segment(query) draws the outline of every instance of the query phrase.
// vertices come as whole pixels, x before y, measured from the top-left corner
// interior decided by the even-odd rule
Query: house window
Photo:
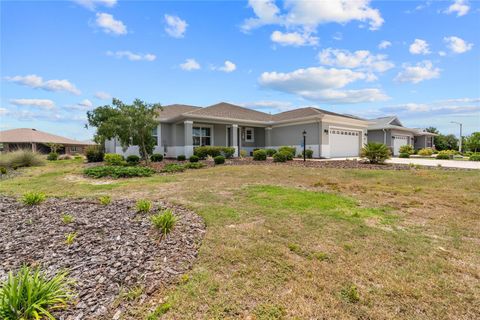
[[[70,149],[71,152],[77,152],[78,150],[77,151],[77,146],[71,146]]]
[[[155,144],[153,145],[157,146],[158,144],[158,127],[156,127],[152,129],[152,137],[154,138],[155,142]]]
[[[245,142],[254,142],[254,129],[252,128],[245,128]]]
[[[209,127],[193,127],[192,135],[193,137],[193,146],[210,146],[211,144],[211,128]]]

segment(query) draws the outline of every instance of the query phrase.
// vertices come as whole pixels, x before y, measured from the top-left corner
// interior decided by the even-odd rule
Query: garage
[[[339,129],[330,129],[330,142],[330,158],[349,157],[355,157],[359,156],[361,135],[360,131],[353,130]]]
[[[393,153],[396,157],[397,154],[398,156],[400,152],[399,151],[401,146],[408,145],[409,143],[409,136],[395,135],[393,137],[392,135],[393,143]]]

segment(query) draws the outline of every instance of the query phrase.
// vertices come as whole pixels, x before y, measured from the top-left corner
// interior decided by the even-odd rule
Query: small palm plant
[[[58,273],[52,277],[48,276],[38,268],[33,269],[27,266],[23,266],[16,274],[9,272],[7,279],[0,284],[0,319],[55,319],[51,313],[52,311],[66,308],[68,303],[73,299],[73,281],[67,277],[67,272],[62,272]]]
[[[22,201],[25,205],[30,206],[36,205],[42,202],[46,199],[46,197],[44,193],[36,192],[27,192],[29,193],[25,193],[22,198]]]
[[[69,246],[73,244],[77,235],[77,233],[76,232],[72,232],[65,235],[65,243]]]
[[[62,221],[64,224],[68,224],[73,222],[74,220],[74,219],[73,215],[69,214],[63,214],[62,217]]]
[[[141,199],[136,202],[136,206],[137,212],[147,213],[151,210],[152,206],[152,202],[148,200],[144,199]]]
[[[102,196],[99,198],[99,202],[103,205],[107,205],[111,203],[111,197],[109,196]]]
[[[169,209],[168,209],[161,212],[160,212],[151,216],[150,219],[155,228],[159,229],[162,233],[162,237],[166,237],[173,229],[177,221],[177,219],[173,214],[173,212]]]
[[[389,148],[385,145],[381,143],[369,142],[371,143],[366,144],[362,149],[361,156],[367,158],[371,164],[381,164],[385,162],[385,160],[389,159],[391,155]]]

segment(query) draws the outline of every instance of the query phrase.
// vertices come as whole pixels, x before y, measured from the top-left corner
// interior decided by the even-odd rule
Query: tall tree
[[[121,100],[113,98],[112,102],[112,106],[108,105],[97,108],[91,111],[87,112],[87,116],[89,125],[98,128],[94,138],[97,143],[103,143],[109,139],[117,138],[124,150],[133,145],[139,146],[139,151],[142,158],[148,163],[156,142],[151,132],[157,127],[158,123],[156,119],[158,108],[161,108],[160,104],[149,104],[139,99],[135,99],[132,104],[124,104]]]
[[[475,152],[480,151],[480,132],[473,132],[470,136],[466,137],[466,142],[465,144],[469,151]]]

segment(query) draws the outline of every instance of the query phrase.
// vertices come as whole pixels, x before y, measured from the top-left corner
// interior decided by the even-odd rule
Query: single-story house
[[[159,111],[158,125],[152,133],[156,138],[157,143],[154,152],[163,154],[167,157],[175,157],[179,155],[191,156],[196,146],[229,146],[235,148],[235,156],[239,156],[240,150],[244,150],[250,155],[254,149],[263,148],[278,148],[282,146],[292,146],[297,148],[297,154],[303,150],[303,132],[306,131],[306,148],[313,151],[313,156],[317,158],[352,157],[358,156],[362,147],[367,141],[367,135],[368,121],[352,116],[340,114],[311,107],[301,108],[272,115],[228,103],[222,102],[206,107],[202,107],[176,104],[165,106]],[[115,138],[106,142],[105,146],[106,152],[127,155],[134,154],[138,155],[138,146],[132,146],[124,150]]]
[[[3,131],[0,131],[0,151],[5,152],[14,151],[20,149],[27,149],[42,153],[49,153],[50,151],[49,143],[58,144],[63,146],[56,152],[68,154],[78,154],[83,153],[85,148],[90,145],[96,145],[92,142],[85,142],[79,141],[29,128],[20,128]]]
[[[428,147],[434,148],[434,137],[437,134],[426,132],[420,129],[409,128],[405,127],[396,116],[390,116],[369,120],[370,124],[368,127],[368,142],[378,142],[387,145],[391,150],[394,156],[400,155],[399,154],[400,147],[404,145],[412,145],[416,150]]]

